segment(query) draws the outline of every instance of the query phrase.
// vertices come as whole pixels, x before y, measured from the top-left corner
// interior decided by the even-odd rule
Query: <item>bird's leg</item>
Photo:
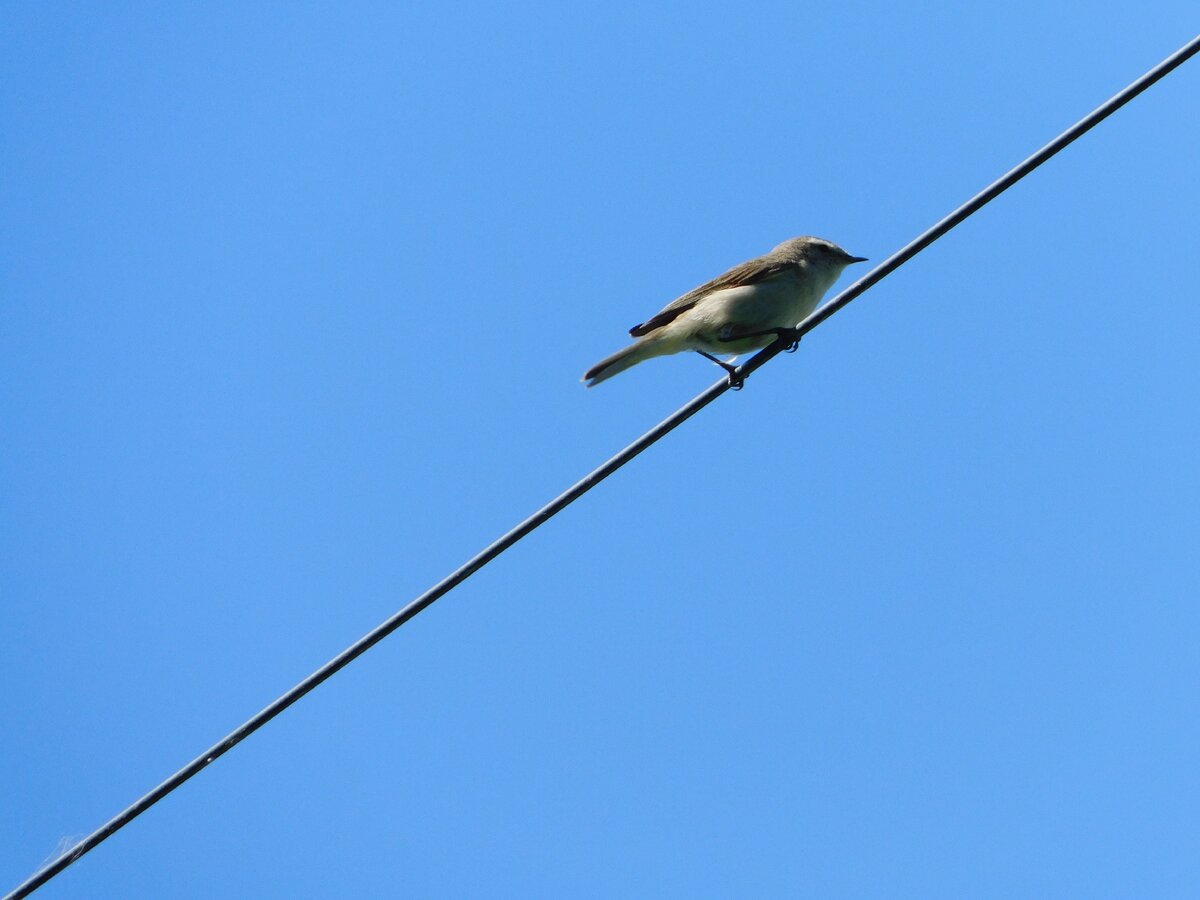
[[[745,334],[722,335],[717,339],[722,342],[731,342],[755,337],[771,335],[777,339],[786,342],[785,352],[795,352],[799,345],[801,336],[798,330],[794,328],[776,328]]]
[[[801,338],[801,333],[796,329],[792,328],[780,330],[777,334],[778,338],[787,342],[783,352],[794,353],[798,349]]]
[[[717,357],[702,350],[695,351],[717,365],[726,371],[728,375],[730,388],[734,390],[741,390],[744,385],[744,379],[738,376],[736,372],[736,366],[718,359]]]

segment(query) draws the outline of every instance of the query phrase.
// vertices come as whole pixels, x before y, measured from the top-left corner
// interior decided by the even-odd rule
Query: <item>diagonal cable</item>
[[[716,383],[597,468],[386,620],[120,813],[16,887],[3,900],[25,897],[135,818],[416,615],[731,388],[729,380]],[[799,336],[806,334],[1142,92],[1200,51],[1199,35],[895,253],[814,312],[798,325]],[[736,377],[745,378],[785,349],[788,341],[778,340],[737,368]]]

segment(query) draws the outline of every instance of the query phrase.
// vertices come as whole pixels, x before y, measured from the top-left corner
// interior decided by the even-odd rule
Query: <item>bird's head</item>
[[[865,257],[852,256],[836,244],[821,238],[809,236],[804,236],[791,239],[782,243],[775,248],[772,253],[787,256],[810,267],[830,271],[836,276],[846,267],[855,263],[866,261]]]

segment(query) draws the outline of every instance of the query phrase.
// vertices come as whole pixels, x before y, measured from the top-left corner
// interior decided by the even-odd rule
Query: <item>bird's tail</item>
[[[588,370],[582,378],[589,388],[645,360],[670,351],[658,346],[659,342],[654,340],[640,340],[607,357]]]

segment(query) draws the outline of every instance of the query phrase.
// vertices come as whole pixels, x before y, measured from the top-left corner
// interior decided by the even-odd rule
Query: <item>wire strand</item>
[[[730,381],[723,378],[597,468],[458,568],[142,797],[15,888],[3,900],[17,900],[31,893],[304,696],[545,522],[730,389]],[[806,334],[1113,113],[1200,51],[1199,35],[895,253],[807,317],[797,328],[800,335]],[[783,351],[787,344],[779,339],[737,368],[736,377],[745,378]]]

